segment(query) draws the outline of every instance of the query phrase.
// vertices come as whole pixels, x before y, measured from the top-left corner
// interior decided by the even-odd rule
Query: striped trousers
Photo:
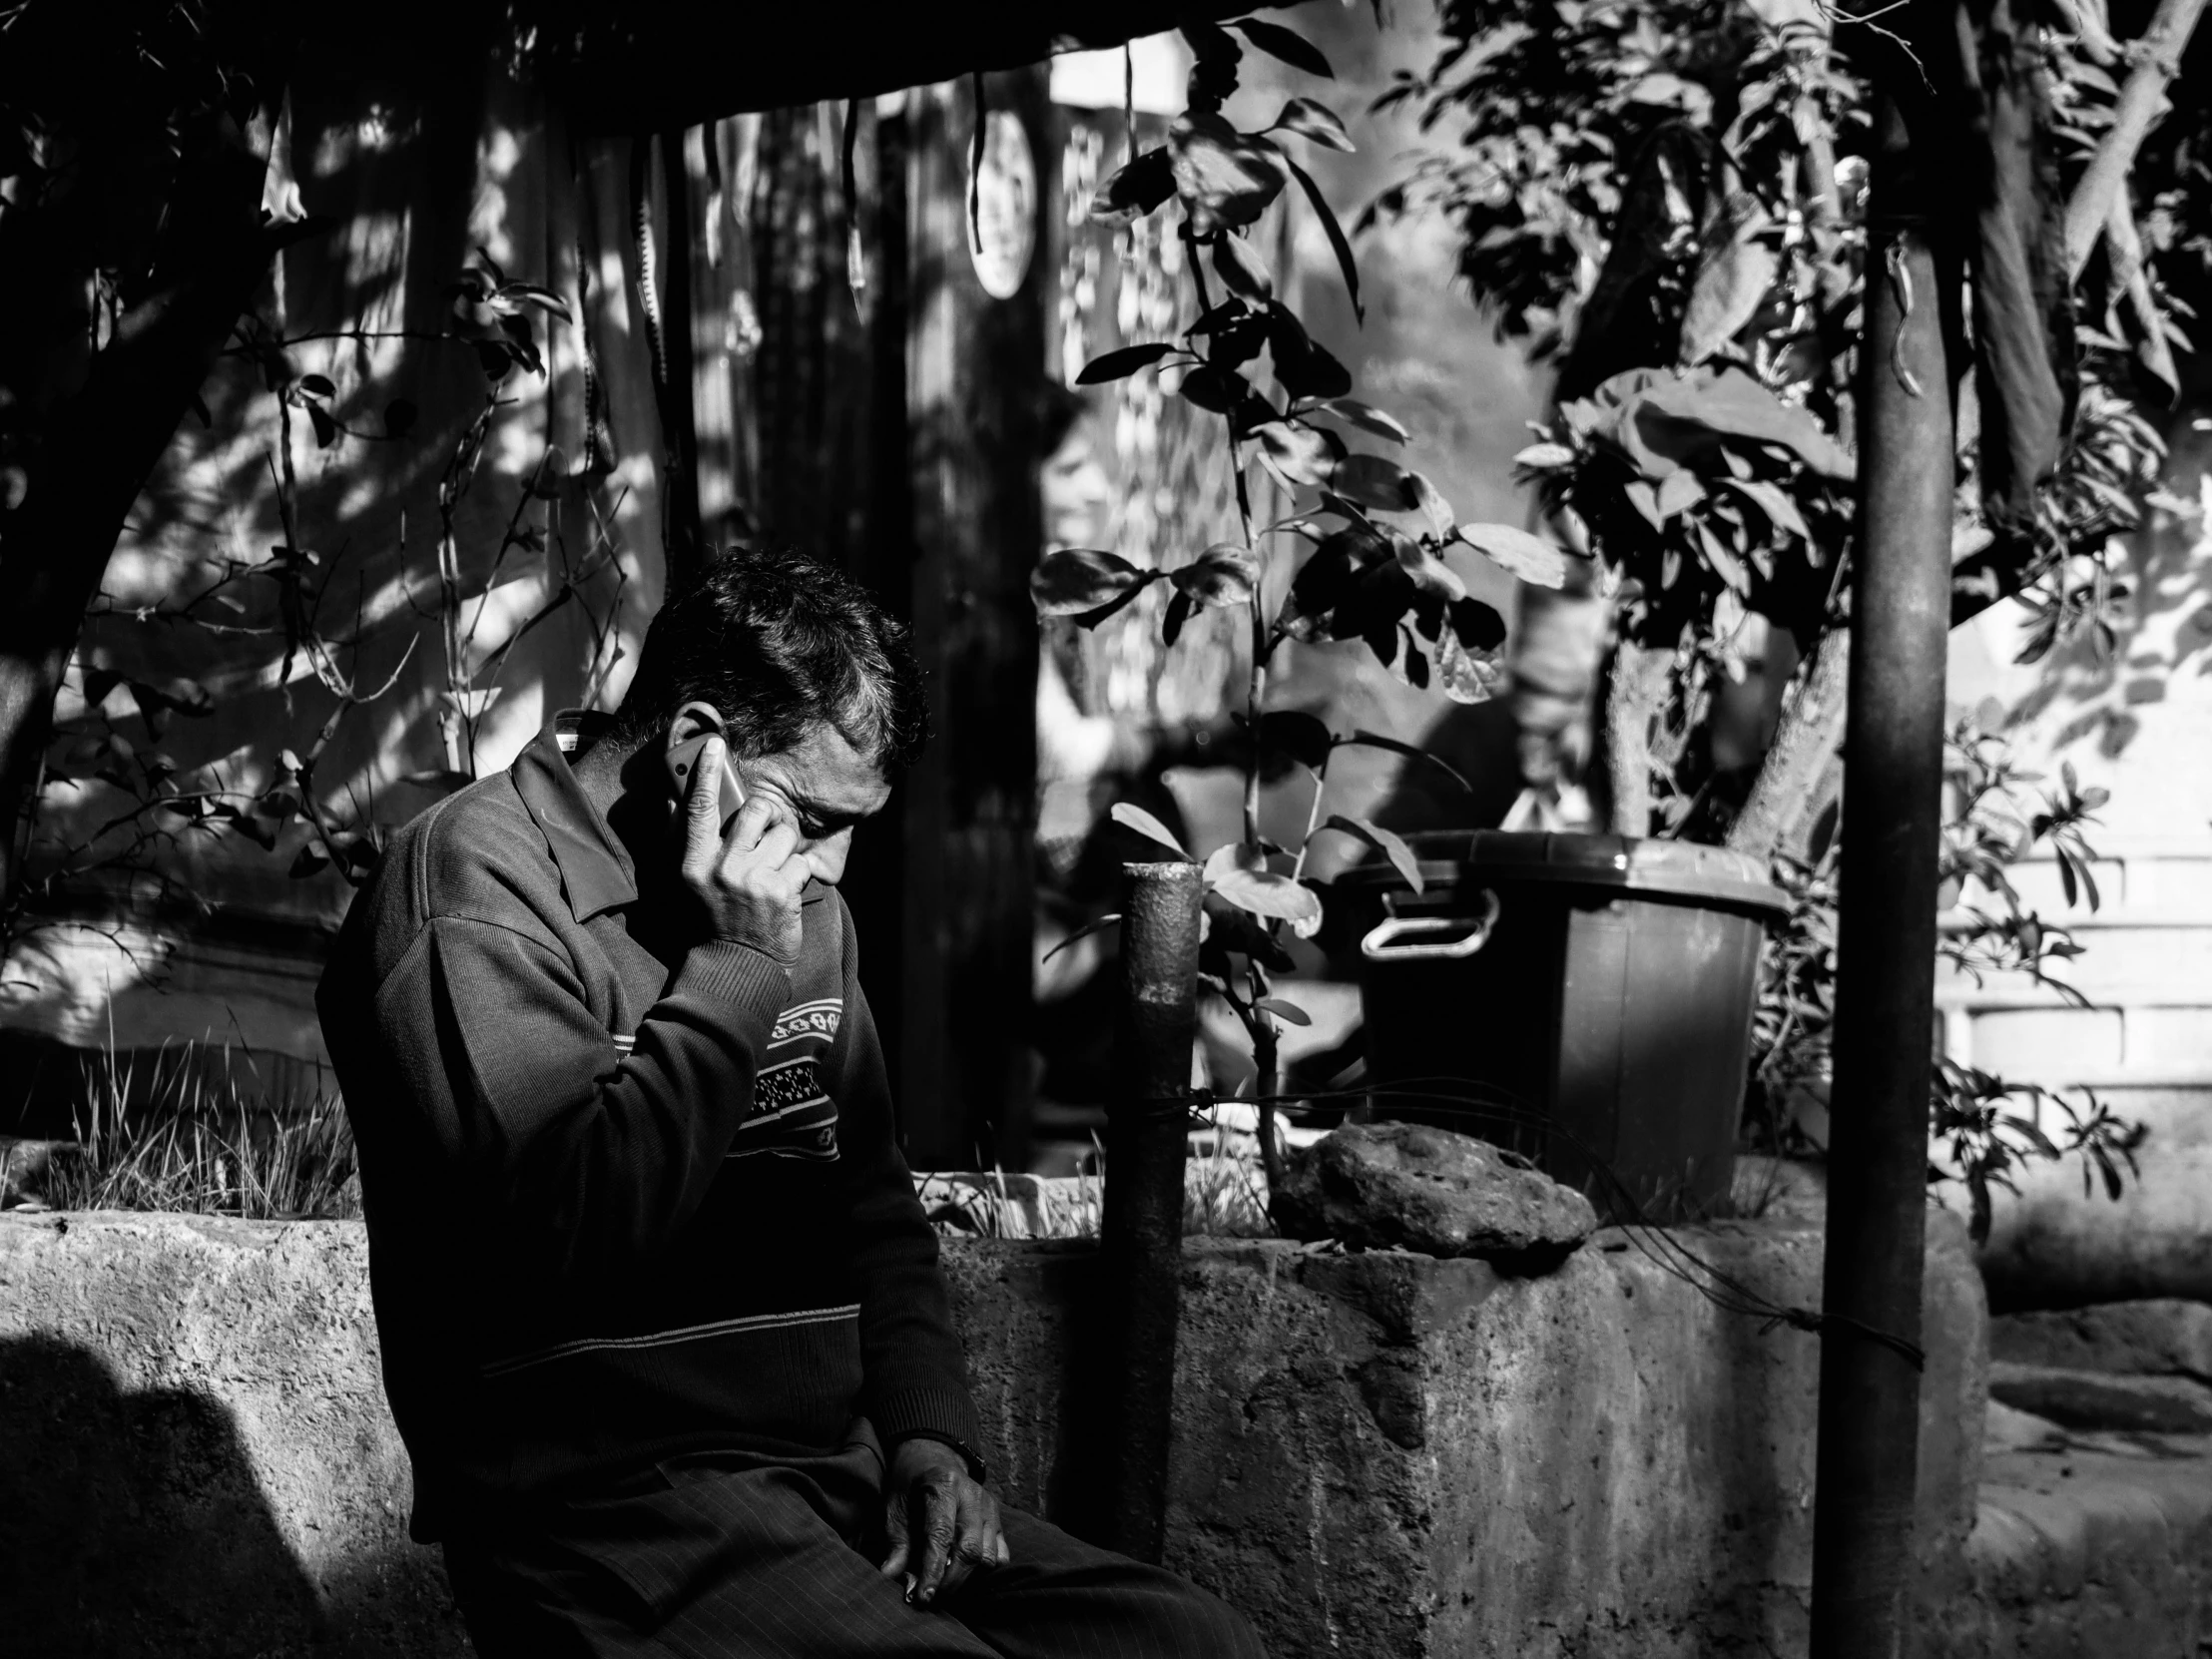
[[[1265,1659],[1249,1624],[1217,1598],[1170,1573],[1082,1543],[1040,1519],[1008,1508],[1002,1512],[1010,1564],[976,1572],[961,1589],[929,1608],[907,1604],[899,1584],[880,1575],[881,1460],[871,1444],[854,1444],[835,1454],[776,1461],[721,1457],[665,1465],[620,1495],[563,1504],[528,1528],[446,1543],[448,1572],[480,1659]]]

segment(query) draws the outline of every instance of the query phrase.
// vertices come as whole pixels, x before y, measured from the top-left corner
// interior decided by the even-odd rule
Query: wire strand
[[[1125,1121],[1193,1120],[1195,1113],[1227,1105],[1351,1103],[1402,1100],[1440,1115],[1491,1120],[1561,1138],[1606,1186],[1613,1227],[1654,1266],[1691,1287],[1710,1304],[1726,1312],[1761,1321],[1762,1335],[1782,1326],[1820,1336],[1840,1330],[1891,1349],[1919,1371],[1926,1370],[1926,1352],[1919,1343],[1848,1316],[1773,1301],[1689,1248],[1672,1230],[1650,1220],[1632,1190],[1572,1132],[1511,1091],[1477,1084],[1486,1094],[1470,1093],[1469,1080],[1440,1075],[1411,1077],[1392,1083],[1264,1095],[1219,1096],[1205,1089],[1108,1105],[1109,1118]],[[1526,1156],[1506,1146],[1501,1151],[1533,1168]],[[1191,1126],[1212,1128],[1216,1125],[1200,1118]]]

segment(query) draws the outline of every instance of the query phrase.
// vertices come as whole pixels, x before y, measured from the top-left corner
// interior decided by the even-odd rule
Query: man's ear
[[[671,718],[666,736],[665,747],[671,750],[705,734],[726,734],[725,724],[718,710],[704,701],[696,700],[683,704]]]

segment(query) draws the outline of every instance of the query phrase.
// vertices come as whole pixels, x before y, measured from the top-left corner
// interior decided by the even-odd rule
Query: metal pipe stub
[[[1120,910],[1123,987],[1115,1033],[1114,1090],[1108,1105],[1102,1235],[1107,1353],[1115,1372],[1112,1390],[1113,1453],[1108,1521],[1111,1546],[1142,1561],[1159,1562],[1162,1551],[1179,1300],[1188,1100],[1197,1023],[1197,980],[1203,872],[1194,862],[1124,864]]]

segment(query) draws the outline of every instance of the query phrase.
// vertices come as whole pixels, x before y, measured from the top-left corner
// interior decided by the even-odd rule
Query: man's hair
[[[635,678],[617,716],[616,734],[627,743],[646,740],[687,702],[703,701],[720,712],[732,750],[744,758],[793,749],[816,721],[827,722],[889,779],[915,760],[927,735],[922,679],[905,627],[889,617],[868,590],[819,559],[782,547],[724,552],[690,586],[671,594],[648,628]]]

